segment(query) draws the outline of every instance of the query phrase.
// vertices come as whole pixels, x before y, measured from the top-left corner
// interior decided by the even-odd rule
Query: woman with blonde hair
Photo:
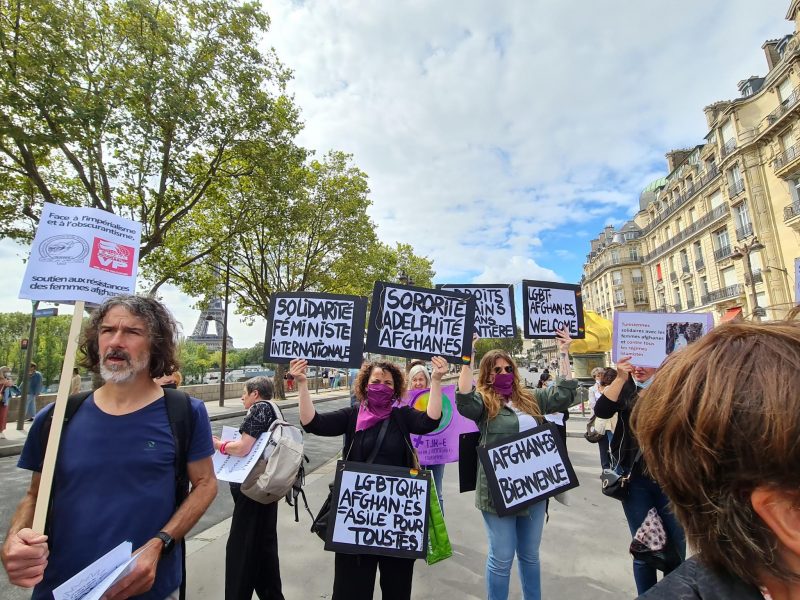
[[[642,597],[650,600],[689,598],[700,600],[785,600],[800,598],[800,409],[797,396],[800,389],[800,324],[796,321],[775,321],[763,323],[730,323],[719,326],[667,359],[649,389],[641,397],[630,419],[650,472],[663,488],[696,554]]]
[[[543,415],[563,410],[576,403],[577,380],[573,379],[567,351],[572,341],[567,331],[560,331],[555,338],[559,348],[559,375],[554,386],[527,391],[521,384],[518,369],[513,359],[507,352],[497,349],[487,352],[480,362],[477,386],[473,386],[471,367],[463,366],[460,374],[456,399],[459,412],[476,423],[480,431],[480,444],[489,444],[541,425],[544,421]],[[479,462],[478,468],[475,504],[482,514],[489,541],[489,551],[486,567],[486,585],[489,600],[505,600],[508,596],[511,570],[515,554],[518,559],[524,600],[541,600],[541,585],[539,551],[545,517],[546,501],[539,502],[510,516],[498,517],[490,495],[483,467]]]

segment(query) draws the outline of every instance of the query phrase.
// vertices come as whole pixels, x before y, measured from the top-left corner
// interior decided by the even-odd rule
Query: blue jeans
[[[438,464],[436,465],[430,465],[423,467],[431,471],[435,485],[440,506],[444,515],[443,494],[443,482],[444,464]]]
[[[31,418],[35,417],[36,413],[36,405],[35,403],[36,399],[36,395],[29,394],[27,398],[26,407],[25,414],[26,412],[26,418]]]
[[[668,499],[661,489],[657,482],[642,474],[636,474],[631,479],[628,497],[622,502],[625,514],[632,536],[636,533],[651,508],[655,507],[662,520],[669,540],[676,548],[682,560],[686,558],[686,544],[684,532],[673,514],[668,507]],[[641,560],[633,559],[633,572],[638,594],[642,594],[655,585],[657,581],[657,573],[655,568],[648,565]]]
[[[516,516],[500,517],[493,513],[482,511],[489,540],[489,551],[486,567],[487,600],[504,600],[508,598],[511,569],[516,552],[524,600],[541,600],[541,582],[539,552],[546,512],[546,502],[542,501],[528,507],[529,514],[525,516]]]

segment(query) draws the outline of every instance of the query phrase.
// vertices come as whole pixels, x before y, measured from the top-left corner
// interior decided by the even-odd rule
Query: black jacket
[[[696,556],[685,561],[676,569],[643,595],[639,596],[638,600],[764,600],[761,592],[755,587],[742,581],[738,577],[731,575],[724,575],[714,571],[703,565]]]
[[[610,452],[613,457],[613,465],[619,464],[625,473],[630,472],[639,450],[639,445],[632,432],[629,423],[631,414],[637,400],[639,389],[635,384],[630,376],[623,386],[617,401],[612,401],[603,394],[597,399],[594,409],[595,415],[599,418],[608,419],[618,414],[617,424],[610,445]],[[637,465],[640,470],[641,461]]]

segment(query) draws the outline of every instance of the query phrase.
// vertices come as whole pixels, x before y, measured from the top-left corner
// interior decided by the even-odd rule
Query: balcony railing
[[[800,201],[798,201],[784,207],[784,221],[788,221],[795,217],[800,216]]]
[[[606,269],[614,266],[632,264],[639,264],[642,262],[637,258],[630,257],[628,258],[620,258],[616,259],[608,258],[602,260],[597,263],[594,268],[588,276],[587,279],[594,279],[599,274]]]
[[[616,300],[615,298],[614,305],[615,307],[624,306],[626,305],[626,301],[623,297],[622,299],[617,298]]]
[[[668,240],[643,257],[643,262],[648,262],[679,244],[705,228],[728,214],[729,210],[729,204],[723,203],[704,215],[696,221],[692,223]]]
[[[733,198],[744,191],[745,184],[743,179],[735,179],[729,186],[729,194],[730,198]]]
[[[695,266],[696,270],[701,270],[705,268],[704,260],[705,259],[702,258],[695,260]]]
[[[788,148],[783,152],[777,156],[777,157],[773,162],[773,166],[776,173],[800,157],[800,142]]]
[[[678,196],[665,210],[658,215],[645,227],[639,232],[642,236],[646,235],[672,215],[679,208],[698,193],[719,176],[720,172],[716,165],[713,165],[698,178],[697,182],[689,185],[682,195]]]
[[[736,149],[737,145],[736,139],[731,139],[726,141],[721,150],[721,158],[725,158],[729,155]]]
[[[688,274],[691,272],[689,264],[687,263],[688,264],[683,264],[681,268],[682,274]]]
[[[670,271],[670,281],[674,283],[677,282],[678,278],[678,276],[676,272],[672,271],[671,273]]]
[[[741,226],[736,228],[737,241],[740,241],[747,237],[751,236],[753,233],[753,228],[752,223],[746,223]]]
[[[719,261],[729,257],[732,253],[732,249],[730,245],[726,245],[714,251],[714,256],[716,261]]]
[[[692,299],[687,299],[686,308],[689,309],[689,310],[694,308],[695,306],[695,301]]]
[[[759,133],[762,133],[776,123],[796,105],[800,99],[800,85],[780,104],[780,106],[767,116],[760,127]]]
[[[742,287],[740,283],[717,290],[711,291],[702,297],[701,302],[703,305],[736,297],[742,294]]]
[[[639,298],[634,298],[634,302],[636,305],[647,304],[649,300],[645,297],[637,297]]]
[[[631,282],[635,284],[639,284],[644,283],[644,277],[642,276],[631,276]]]
[[[682,306],[680,302],[677,303],[673,305],[674,312],[679,312],[682,310]]]

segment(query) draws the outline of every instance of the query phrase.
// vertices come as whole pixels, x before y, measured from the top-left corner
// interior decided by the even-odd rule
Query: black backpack
[[[163,389],[168,419],[175,444],[175,488],[176,508],[183,502],[188,495],[190,482],[188,474],[187,461],[189,446],[193,433],[193,424],[191,416],[191,404],[190,397],[184,392],[174,389]],[[68,397],[63,424],[66,427],[81,405],[94,391],[76,393]],[[40,437],[43,457],[47,447],[55,405],[50,407],[46,420],[43,422]],[[185,599],[186,571],[186,547],[185,539],[181,545],[182,551],[182,578],[180,588],[180,596],[181,600]],[[53,499],[54,484],[51,488],[44,534],[49,532],[49,516],[51,511]]]

